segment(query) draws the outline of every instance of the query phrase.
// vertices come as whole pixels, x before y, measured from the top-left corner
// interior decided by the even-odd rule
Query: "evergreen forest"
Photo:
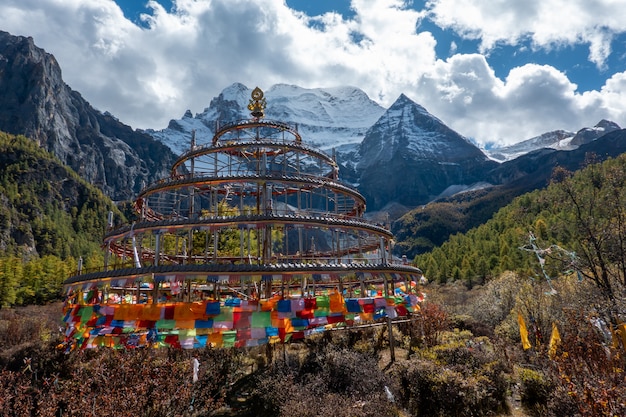
[[[587,167],[575,173],[559,168],[555,169],[551,185],[546,189],[524,194],[496,213],[488,222],[463,234],[454,234],[447,242],[427,253],[416,256],[415,261],[423,270],[428,278],[438,282],[461,281],[469,288],[477,284],[482,284],[508,271],[514,271],[522,276],[551,284],[553,278],[574,273],[579,280],[589,280],[601,291],[613,315],[624,308],[622,304],[626,282],[626,154],[599,164],[594,163],[592,154]]]
[[[105,231],[108,212],[113,211],[117,219],[124,219],[123,215],[116,206],[95,187],[89,184],[52,155],[39,147],[35,142],[24,137],[11,135],[0,132],[0,213],[0,307],[41,304],[61,299],[61,283],[76,270],[78,259],[82,258],[86,267],[102,265],[102,256],[99,247]]]

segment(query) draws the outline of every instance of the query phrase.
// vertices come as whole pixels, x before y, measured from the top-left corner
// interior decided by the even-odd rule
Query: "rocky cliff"
[[[147,134],[135,131],[112,116],[92,108],[82,96],[63,82],[61,70],[55,58],[35,45],[32,38],[13,36],[5,32],[0,32],[0,131],[16,134],[22,134],[37,142],[41,147],[51,152],[89,182],[97,186],[114,200],[125,200],[133,198],[144,183],[149,183],[167,174],[168,169],[175,157],[170,149]]]

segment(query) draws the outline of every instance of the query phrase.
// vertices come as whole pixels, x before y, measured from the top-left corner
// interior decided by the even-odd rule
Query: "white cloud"
[[[514,68],[504,80],[498,79],[481,54],[469,55],[456,55],[445,61],[439,61],[435,71],[423,77],[420,88],[408,94],[415,100],[425,105],[430,112],[437,115],[447,124],[462,134],[475,138],[479,142],[484,143],[492,141],[503,144],[512,144],[551,130],[566,129],[575,131],[586,126],[592,126],[603,118],[612,120],[623,126],[626,119],[626,110],[623,105],[626,95],[626,73],[615,74],[600,92],[577,93],[575,85],[561,72],[550,66],[530,64]],[[443,99],[427,101],[438,96]]]
[[[414,11],[398,0],[352,0],[354,17],[348,20],[334,12],[313,18],[287,8],[283,0],[177,0],[175,12],[169,12],[153,1],[141,27],[127,20],[113,0],[5,0],[0,3],[0,27],[16,35],[33,36],[36,44],[55,55],[63,70],[64,80],[98,109],[110,112],[135,128],[164,128],[171,118],[180,118],[187,108],[199,113],[226,87],[235,82],[267,88],[276,83],[289,83],[307,87],[357,86],[383,105],[389,106],[401,93],[405,93],[459,132],[483,142],[498,140],[509,144],[554,129],[580,129],[606,117],[626,126],[626,112],[621,104],[626,96],[626,74],[615,74],[600,91],[580,93],[564,73],[550,66],[527,65],[513,69],[505,79],[499,79],[481,54],[457,54],[444,61],[437,59],[435,52],[436,40],[430,32],[415,32],[428,11]],[[606,28],[599,32],[582,22],[579,12],[585,3],[581,0],[569,9],[571,18],[559,27],[571,26],[570,34],[556,37],[555,30],[541,29],[551,21],[547,19],[533,23],[543,5],[539,2],[524,2],[524,7],[515,6],[518,2],[501,0],[490,5],[491,11],[470,0],[431,1],[431,9],[440,24],[481,38],[485,48],[532,33],[537,44],[549,45],[569,39],[594,40],[594,59],[599,60],[609,52],[602,48],[622,19],[605,13]],[[497,22],[499,7],[502,14]]]
[[[453,29],[468,38],[481,40],[482,51],[488,51],[500,43],[515,45],[528,38],[535,48],[551,49],[555,47],[585,43],[589,44],[589,60],[595,63],[599,68],[603,68],[611,50],[611,42],[615,34],[626,32],[626,15],[623,11],[624,1],[612,0],[527,0],[523,1],[513,0],[484,1],[480,0],[429,0],[427,6],[431,13],[431,18],[440,26]]]

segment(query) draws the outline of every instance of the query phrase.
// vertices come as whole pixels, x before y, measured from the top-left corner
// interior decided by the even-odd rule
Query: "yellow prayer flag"
[[[558,346],[561,342],[561,339],[560,334],[556,325],[556,323],[552,323],[552,331],[550,340],[548,353],[550,358],[553,359],[556,354],[556,350]]]
[[[518,313],[518,322],[520,329],[520,333],[523,349],[526,350],[531,348],[531,345],[528,338],[528,333],[525,322],[521,314],[522,313]]]
[[[79,305],[83,305],[87,304],[85,302],[83,291],[79,289],[78,291],[77,289],[77,301]]]
[[[330,311],[334,313],[345,313],[345,302],[343,297],[341,293],[335,290],[329,295],[329,303]]]
[[[221,347],[223,344],[223,338],[222,334],[218,332],[215,332],[208,335],[208,341],[207,345],[211,347]]]

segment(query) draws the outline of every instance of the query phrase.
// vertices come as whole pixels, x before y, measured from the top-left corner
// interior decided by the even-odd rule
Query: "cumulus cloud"
[[[429,111],[440,116],[447,124],[463,134],[474,138],[480,143],[493,142],[505,145],[512,144],[551,130],[564,129],[575,131],[583,127],[592,126],[603,118],[612,120],[623,126],[626,119],[626,113],[623,103],[626,98],[626,73],[615,74],[600,91],[576,93],[577,86],[569,80],[565,74],[548,65],[527,64],[513,69],[503,81],[497,78],[484,57],[478,54],[470,55],[454,55],[446,61],[440,61],[434,73],[423,76],[420,89],[416,90],[411,97],[417,102],[424,103]],[[428,98],[439,96],[443,99],[427,102]]]
[[[581,42],[589,44],[589,59],[602,69],[611,51],[611,42],[616,34],[626,32],[626,14],[622,13],[615,0],[596,0],[592,1],[582,0],[504,0],[488,2],[480,0],[431,0],[426,3],[432,19],[441,27],[453,29],[467,38],[480,40],[483,53],[502,43],[515,45],[527,38],[532,41],[533,47],[548,49],[577,44]]]
[[[568,20],[550,29],[551,18],[540,16],[547,4],[557,5],[560,0],[529,1],[518,7],[519,2],[503,0],[485,7],[477,0],[433,0],[420,12],[399,0],[352,0],[350,19],[333,12],[311,17],[288,8],[283,0],[177,0],[171,12],[154,1],[149,1],[140,25],[127,20],[114,0],[5,0],[0,3],[0,27],[16,35],[33,36],[37,45],[54,54],[61,66],[66,82],[100,110],[108,111],[135,128],[163,129],[171,118],[180,118],[187,109],[200,113],[221,90],[235,82],[267,88],[276,83],[288,83],[308,87],[356,86],[387,107],[403,92],[461,133],[480,142],[495,141],[511,143],[554,129],[575,129],[594,124],[603,117],[626,125],[626,113],[622,106],[626,93],[626,73],[615,74],[600,91],[578,92],[564,72],[553,67],[529,64],[513,69],[503,80],[497,77],[483,54],[499,42],[513,42],[529,36],[538,47],[570,42],[589,42],[593,62],[601,62],[610,52],[610,37],[621,26],[619,13],[604,13],[605,23],[599,31],[581,15],[586,3],[582,0],[561,5]],[[436,56],[437,41],[432,33],[419,30],[421,21],[430,18],[441,26],[481,40],[483,49],[474,54],[456,54],[443,61]],[[451,54],[456,52],[456,43],[451,43]]]

